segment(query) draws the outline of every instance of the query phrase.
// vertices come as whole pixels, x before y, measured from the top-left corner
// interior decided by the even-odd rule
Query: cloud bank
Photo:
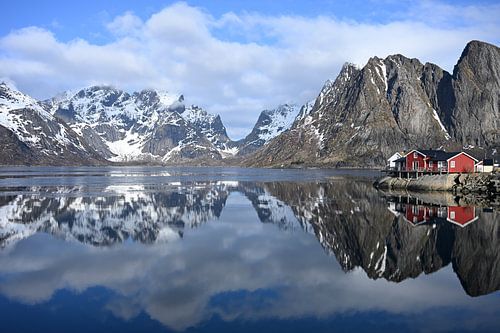
[[[340,20],[333,17],[273,16],[258,14],[229,12],[216,17],[203,9],[180,2],[169,6],[143,20],[130,11],[102,24],[110,38],[108,43],[100,44],[77,38],[66,42],[60,41],[52,31],[38,27],[28,27],[14,31],[0,38],[0,77],[14,81],[19,88],[37,98],[48,98],[63,90],[74,89],[94,84],[109,84],[129,91],[147,88],[154,88],[183,93],[189,103],[201,105],[210,111],[221,115],[232,138],[240,138],[249,132],[261,110],[287,102],[303,103],[315,97],[325,80],[334,78],[346,60],[363,66],[372,55],[383,57],[396,53],[435,63],[450,71],[468,40],[477,39],[498,44],[500,34],[500,5],[453,6],[431,1],[424,1],[407,8],[405,13],[394,12],[381,23]],[[391,2],[384,2],[389,11]]]

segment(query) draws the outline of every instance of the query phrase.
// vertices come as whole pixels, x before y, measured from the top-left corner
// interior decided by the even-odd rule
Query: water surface
[[[500,323],[500,242],[500,211],[483,203],[475,206],[445,194],[379,193],[370,185],[378,173],[355,170],[274,170],[223,168],[4,168],[0,169],[0,310],[4,332],[139,332],[197,331],[201,332],[404,331],[497,331]]]

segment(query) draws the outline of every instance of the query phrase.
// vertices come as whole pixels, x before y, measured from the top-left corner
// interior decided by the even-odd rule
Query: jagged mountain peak
[[[156,161],[166,163],[192,158],[220,159],[221,155],[225,156],[234,154],[232,143],[220,118],[196,106],[186,107],[184,95],[169,92],[164,90],[146,89],[130,94],[122,90],[107,86],[94,86],[83,89],[63,100],[52,99],[51,103],[54,114],[65,121],[105,158],[114,161]]]
[[[5,82],[0,82],[0,109],[5,110],[11,110],[15,109],[30,108],[35,110],[39,112],[45,116],[48,116],[43,108],[39,104],[36,100],[29,96],[21,92],[13,85],[9,83]]]
[[[290,103],[280,105],[273,109],[268,109],[264,110],[260,113],[259,117],[250,134],[238,142],[240,148],[238,154],[241,155],[245,155],[255,151],[277,136],[290,128],[297,118],[301,110],[298,105]]]
[[[499,136],[500,130],[500,49],[493,45],[472,41],[466,48],[456,66],[453,77],[435,64],[423,64],[417,59],[397,54],[382,58],[372,57],[361,70],[347,64],[343,66],[335,81],[327,81],[308,116],[300,116],[292,127],[272,141],[253,157],[249,164],[253,166],[299,165],[303,163],[316,165],[355,166],[383,166],[387,158],[396,151],[413,147],[440,146],[451,149],[468,145],[484,147],[492,152],[500,148]],[[289,146],[298,147],[293,151],[287,150]]]
[[[13,86],[3,83],[0,87],[0,140],[3,148],[0,152],[0,163],[13,164],[87,164],[102,163],[102,161],[90,147],[86,145],[80,137],[65,124],[55,117],[33,98],[16,90]]]
[[[457,78],[460,73],[460,70],[467,72],[471,75],[482,76],[494,75],[498,77],[500,76],[500,69],[497,65],[500,54],[500,48],[494,45],[481,41],[473,40],[468,43],[464,49],[453,71],[454,78]],[[481,71],[478,71],[478,65],[483,64]]]

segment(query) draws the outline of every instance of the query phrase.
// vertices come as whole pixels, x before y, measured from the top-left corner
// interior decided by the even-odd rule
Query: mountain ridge
[[[452,74],[431,63],[422,64],[418,59],[411,59],[401,55],[391,55],[383,59],[373,56],[361,70],[348,64],[344,66],[332,86],[326,85],[318,96],[309,116],[294,124],[291,129],[274,139],[262,149],[246,160],[248,166],[282,167],[300,165],[347,167],[380,167],[385,165],[386,159],[396,151],[411,149],[416,147],[454,149],[460,149],[476,147],[486,150],[485,155],[494,156],[500,145],[500,124],[498,120],[500,115],[500,74],[500,49],[493,45],[476,41],[468,43]],[[298,147],[292,151],[281,147]]]
[[[0,157],[4,164],[73,164],[134,163],[220,165],[238,165],[264,167],[314,166],[335,167],[381,167],[393,152],[418,147],[452,149],[476,148],[483,151],[485,156],[494,157],[500,146],[500,49],[494,45],[478,41],[471,41],[466,45],[451,74],[432,63],[421,63],[417,58],[408,58],[400,54],[390,55],[385,58],[371,57],[363,68],[346,62],[335,80],[327,80],[315,99],[300,107],[295,104],[284,104],[261,112],[251,132],[243,139],[236,141],[230,139],[221,117],[185,101],[184,95],[149,89],[131,93],[106,85],[94,86],[60,94],[48,100],[39,102],[3,83],[0,104],[0,137],[6,148]],[[54,146],[64,146],[65,141],[73,151],[63,159],[54,154]],[[35,130],[45,123],[52,124],[40,133]],[[37,125],[32,127],[32,117]]]

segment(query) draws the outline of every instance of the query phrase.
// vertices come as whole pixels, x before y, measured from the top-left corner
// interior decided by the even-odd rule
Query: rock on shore
[[[377,180],[374,184],[375,188],[386,189],[403,189],[415,191],[451,191],[455,183],[455,179],[458,175],[451,175],[448,174],[444,175],[428,175],[422,176],[416,179],[408,179],[392,177],[387,176]]]
[[[456,174],[434,175],[425,175],[415,179],[406,179],[386,176],[375,181],[374,186],[380,189],[402,189],[414,191],[450,191],[456,193],[466,194],[470,193],[491,194],[500,194],[500,175],[483,173],[475,173],[473,174]]]

